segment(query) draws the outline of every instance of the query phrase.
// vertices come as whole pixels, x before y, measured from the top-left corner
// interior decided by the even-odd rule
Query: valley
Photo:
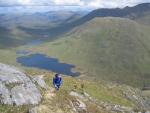
[[[146,15],[141,18],[141,16],[134,16],[138,19],[132,19],[126,17],[132,17],[126,15],[125,18],[119,17],[106,17],[97,17],[92,15],[99,15],[95,13],[99,10],[94,11],[83,17],[70,23],[63,24],[59,26],[45,30],[45,29],[26,28],[22,27],[21,29],[26,32],[26,34],[30,35],[29,42],[39,40],[43,41],[36,45],[32,43],[29,45],[20,46],[5,50],[1,49],[1,53],[0,57],[1,62],[6,63],[12,64],[21,66],[16,61],[17,57],[22,56],[16,53],[16,51],[29,51],[29,54],[43,54],[47,56],[59,59],[62,63],[63,62],[77,66],[75,70],[79,71],[82,75],[86,74],[85,78],[94,79],[92,80],[99,79],[111,81],[123,84],[127,84],[136,87],[142,88],[144,84],[149,84],[150,80],[149,74],[150,74],[149,67],[150,69],[150,53],[149,55],[150,48],[149,44],[150,40],[150,28],[148,24],[146,25],[141,22],[144,18],[147,19],[149,13],[146,13],[144,11],[148,12],[149,10],[148,4],[144,4],[131,8],[126,8],[123,10],[133,11],[134,13],[139,15],[139,11],[135,9],[140,9],[144,6],[143,10],[144,14],[140,15]],[[37,38],[43,36],[48,35],[44,38]],[[54,33],[58,34],[57,36],[51,35]],[[9,41],[13,44],[10,38]],[[148,22],[147,20],[142,22]],[[24,38],[19,38],[22,40]],[[5,46],[8,44],[4,44]],[[27,40],[27,38],[24,39]]]
[[[30,6],[13,6],[12,8],[9,6],[0,6],[0,113],[149,113],[150,109],[150,3],[142,3],[131,7],[127,6],[123,8],[106,8],[94,9],[79,7],[69,4],[69,6],[57,5],[52,7],[47,5],[45,6],[34,6],[34,8]],[[63,81],[59,91],[55,89],[56,87],[53,80],[56,73],[60,73]],[[43,7],[47,8],[52,9],[49,11],[42,11]],[[37,7],[41,8],[37,12],[35,11]],[[25,1],[22,3],[29,2],[30,1]]]

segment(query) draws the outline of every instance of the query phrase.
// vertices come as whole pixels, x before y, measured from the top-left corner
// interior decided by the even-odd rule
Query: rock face
[[[131,88],[132,87],[125,87],[127,88],[123,90],[123,93],[125,96],[127,98],[131,101],[135,103],[137,103],[135,104],[139,107],[138,108],[142,109],[146,109],[150,110],[150,99],[146,97],[143,97],[142,92],[140,90]]]
[[[43,75],[38,75],[40,76],[33,77],[32,81],[35,83],[37,83],[41,88],[45,89],[49,88],[48,87],[43,79]]]
[[[73,107],[75,112],[78,113],[87,113],[87,108],[85,103],[78,99],[76,99],[72,100],[72,103],[71,103]]]
[[[4,85],[0,80],[0,102],[6,104],[12,104],[12,102],[10,98],[10,93],[6,86],[5,87],[5,83]]]
[[[12,66],[10,66],[3,64],[0,63],[0,102],[1,104],[18,105],[27,105],[31,104],[34,105],[38,104],[41,100],[41,95],[35,84],[33,83],[27,75],[18,69]]]

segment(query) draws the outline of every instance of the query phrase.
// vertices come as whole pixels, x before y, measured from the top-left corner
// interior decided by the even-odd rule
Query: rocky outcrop
[[[32,107],[34,108],[29,109],[29,113],[39,113],[37,111],[37,107]]]
[[[73,99],[71,102],[71,104],[73,108],[73,110],[77,113],[87,113],[87,107],[85,103],[79,99]]]
[[[10,93],[6,86],[4,86],[6,85],[1,82],[0,83],[0,102],[6,104],[10,104],[8,105],[12,104],[11,98],[10,97]]]
[[[90,96],[90,95],[85,92],[82,94],[76,93],[78,92],[71,91],[69,95],[73,97],[75,97],[75,100],[74,98],[71,104],[73,107],[74,111],[76,111],[78,113],[86,113],[87,109],[86,108],[86,103],[85,105],[84,101],[86,102],[89,101],[87,102],[91,101],[89,102],[94,103],[100,108],[104,109],[108,112],[113,113],[136,113],[135,108],[125,106],[114,104],[108,102],[100,101],[96,102],[98,101],[96,100]],[[145,110],[145,112],[143,113],[149,113],[148,109],[150,107],[146,104],[148,103],[144,103],[145,101],[144,99],[143,101],[142,95],[140,98],[140,96],[136,94],[137,97],[135,101],[135,98],[131,96],[133,93],[134,92],[135,94],[135,91],[132,90],[132,92],[129,92],[131,93],[127,95],[132,99],[133,99],[133,102],[138,102],[135,104],[141,105],[141,107],[139,110],[137,109],[139,113],[141,113],[144,111],[140,112],[140,110]],[[140,109],[143,108],[144,108],[146,109]],[[127,88],[126,91],[128,91]],[[146,108],[144,107],[148,107]]]
[[[48,87],[43,79],[43,75],[41,75],[33,77],[32,81],[35,83],[37,83],[40,87],[44,89],[48,89]]]
[[[150,110],[150,98],[146,97],[142,95],[142,91],[138,89],[136,89],[129,87],[126,86],[126,88],[125,86],[123,90],[122,88],[122,91],[125,97],[134,103],[138,106],[138,109],[145,110],[145,109],[148,110],[146,109]]]
[[[34,105],[38,104],[41,100],[41,95],[37,87],[36,86],[30,79],[27,75],[18,69],[12,66],[10,66],[3,64],[0,63],[0,102],[1,104],[16,105],[30,105],[28,104]]]

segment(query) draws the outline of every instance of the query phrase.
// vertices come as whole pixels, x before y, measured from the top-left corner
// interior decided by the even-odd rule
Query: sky
[[[127,6],[133,6],[140,3],[150,3],[150,0],[0,0],[0,6],[4,6],[23,5],[27,6],[28,5],[43,5],[60,6],[72,6],[87,7],[96,8],[94,9],[99,8],[110,8],[119,7],[121,8]]]

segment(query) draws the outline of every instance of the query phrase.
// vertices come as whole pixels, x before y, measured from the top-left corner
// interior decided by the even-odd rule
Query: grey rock
[[[150,99],[146,97],[145,98],[142,94],[142,91],[138,89],[134,89],[130,87],[126,87],[126,89],[123,89],[123,92],[126,98],[135,103],[136,103],[140,110],[141,109],[148,109],[149,111],[150,107]]]
[[[0,80],[0,100],[2,104],[6,104],[11,105],[12,103],[10,96],[10,92],[9,91],[6,87],[5,84],[3,84]]]
[[[17,105],[31,104],[34,105],[38,104],[41,100],[41,95],[40,93],[34,84],[30,83],[29,83],[25,86],[22,85],[14,87],[11,91],[12,98],[12,102],[16,104]]]
[[[41,75],[39,76],[37,76],[33,77],[33,82],[37,83],[40,87],[44,89],[48,89],[48,87],[43,79],[43,76]]]
[[[69,95],[72,96],[77,97],[81,99],[84,99],[84,96],[77,93],[78,92],[71,91]]]
[[[146,111],[145,113],[150,113],[150,111]]]
[[[22,72],[18,70],[20,69],[15,68],[15,67],[3,64],[0,63],[0,81],[7,84],[12,83],[24,83],[28,81],[30,81],[30,79]]]
[[[71,104],[73,107],[74,111],[78,112],[79,113],[87,113],[87,108],[85,103],[78,99],[74,99],[76,100],[73,100]]]
[[[34,108],[29,109],[29,113],[39,113],[37,111],[37,107],[32,107]]]
[[[0,103],[2,104],[6,104],[21,105],[27,105],[31,104],[34,105],[38,104],[41,100],[41,95],[35,84],[33,83],[27,75],[18,69],[12,66],[7,65],[3,64],[0,63]]]
[[[122,106],[118,105],[116,105],[112,107],[112,111],[121,112],[123,113],[126,112],[132,111],[132,108]]]

